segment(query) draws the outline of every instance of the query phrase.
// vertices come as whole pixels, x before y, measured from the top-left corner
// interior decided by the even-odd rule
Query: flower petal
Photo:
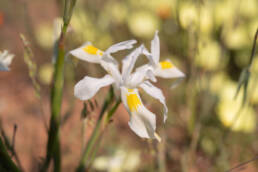
[[[108,74],[110,74],[113,78],[114,79],[117,86],[118,88],[120,83],[121,85],[122,81],[122,78],[120,72],[118,68],[118,65],[115,60],[116,59],[112,60],[112,56],[110,55],[105,54],[100,62],[101,66],[106,70]],[[108,56],[107,58],[104,56]]]
[[[7,49],[6,51],[5,49],[2,53],[0,50],[0,71],[7,71],[10,69],[8,68],[11,63],[14,56],[13,54],[8,53]]]
[[[163,116],[164,114],[164,122],[166,121],[167,117],[168,109],[166,105],[165,98],[162,92],[159,88],[156,87],[148,81],[143,82],[145,83],[140,84],[140,87],[148,94],[154,98],[160,101],[161,105],[162,104],[164,108]]]
[[[179,69],[175,67],[169,59],[167,59],[167,60],[159,62],[158,66],[155,68],[154,72],[155,76],[157,76],[165,78],[181,78],[185,76],[184,73],[182,73]]]
[[[91,98],[97,93],[99,89],[105,86],[107,86],[113,83],[114,81],[113,77],[109,75],[106,75],[102,78],[95,78],[86,76],[75,85],[74,91],[74,95],[81,100],[87,100]]]
[[[141,46],[137,48],[128,55],[122,60],[123,65],[122,68],[122,77],[124,81],[126,80],[131,73],[135,64],[136,61],[139,56],[142,52],[144,48],[144,47],[142,44]]]
[[[105,52],[106,54],[110,54],[121,50],[130,49],[133,47],[133,43],[134,44],[138,41],[134,40],[127,40],[129,41],[124,41],[113,45],[106,50]]]
[[[90,42],[87,42],[80,47],[76,49],[70,51],[70,55],[71,54],[76,57],[82,60],[87,61],[93,63],[99,63],[103,54],[103,52],[97,48],[93,46]]]
[[[155,77],[154,73],[154,69],[152,65],[148,64],[146,64],[141,66],[137,68],[136,67],[136,72],[143,73],[145,75],[146,79],[150,79],[152,82],[156,82],[157,80]]]
[[[154,63],[157,64],[159,63],[160,55],[160,41],[158,35],[158,31],[156,31],[153,39],[151,42],[151,53],[153,57]]]
[[[123,103],[125,106],[130,115],[129,127],[139,136],[143,138],[156,138],[156,132],[155,134],[156,124],[156,115],[151,112],[144,106],[143,105],[139,95],[137,89],[129,89],[125,87],[121,87],[121,94]]]
[[[147,47],[144,47],[143,52],[144,55],[148,58],[149,62],[152,66],[156,66],[154,61],[153,56],[146,48]]]
[[[126,85],[131,88],[135,88],[136,87],[143,82],[144,82],[144,80],[150,79],[151,81],[156,82],[156,79],[154,75],[152,66],[147,64],[137,68],[135,72],[134,72],[130,75],[128,77],[126,81]]]

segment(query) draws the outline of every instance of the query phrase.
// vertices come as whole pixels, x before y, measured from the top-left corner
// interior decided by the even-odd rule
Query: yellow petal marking
[[[104,53],[97,48],[92,45],[88,45],[83,48],[83,49],[86,53],[94,55],[101,55],[102,57],[103,54]]]
[[[135,93],[131,93],[127,94],[127,103],[130,111],[132,112],[137,111],[138,107],[142,104],[137,94]],[[129,89],[128,91],[130,92]]]
[[[160,64],[162,69],[167,69],[172,68],[175,66],[169,61],[161,61]]]
[[[128,92],[133,92],[135,90],[133,89],[128,89]]]

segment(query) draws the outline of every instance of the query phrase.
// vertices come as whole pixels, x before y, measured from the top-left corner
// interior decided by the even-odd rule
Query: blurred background
[[[136,39],[139,46],[142,42],[148,48],[156,30],[159,30],[161,46],[161,59],[169,58],[187,76],[178,87],[171,89],[172,80],[159,79],[155,85],[163,90],[169,109],[168,120],[164,126],[162,122],[162,107],[159,102],[143,94],[143,100],[146,106],[158,116],[157,131],[163,137],[163,142],[159,143],[149,140],[144,140],[136,136],[129,128],[127,124],[129,117],[124,107],[120,105],[102,139],[100,149],[92,165],[92,171],[107,171],[111,172],[134,171],[171,171],[175,172],[220,171],[225,171],[243,162],[253,159],[258,153],[258,130],[257,126],[258,96],[258,56],[256,52],[251,69],[246,102],[242,103],[243,89],[234,100],[241,70],[248,65],[255,33],[258,26],[258,0],[103,0],[77,0],[66,41],[66,51],[76,48],[85,42],[90,41],[97,47],[104,50],[115,43],[130,39]],[[2,126],[10,139],[12,138],[14,125],[18,126],[15,139],[15,148],[25,170],[30,171],[35,171],[44,158],[47,139],[47,128],[50,115],[49,104],[49,93],[53,71],[52,60],[54,43],[60,33],[63,1],[59,0],[11,0],[0,0],[0,50],[7,49],[15,55],[10,72],[0,72],[0,115]],[[61,134],[63,162],[63,171],[73,171],[76,167],[80,158],[82,148],[94,127],[98,113],[108,88],[101,90],[93,99],[94,104],[92,108],[88,102],[89,116],[85,119],[80,118],[83,103],[73,97],[73,85],[86,75],[97,77],[103,76],[106,72],[98,65],[79,61],[70,56],[66,59],[64,97],[62,111],[63,116]],[[30,60],[24,60],[24,48],[19,34],[24,35],[29,42],[34,55]],[[258,172],[258,160],[249,163],[242,168],[233,171]],[[114,54],[119,62],[130,51],[125,51]],[[139,58],[137,65],[146,64],[145,58]],[[29,71],[34,79],[32,83]]]

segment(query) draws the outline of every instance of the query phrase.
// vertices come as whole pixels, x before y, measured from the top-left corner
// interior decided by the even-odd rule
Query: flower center
[[[86,53],[96,55],[103,55],[103,52],[102,52],[97,48],[92,45],[88,45],[83,48],[83,49]]]
[[[168,61],[161,61],[160,64],[162,69],[168,69],[174,67],[172,63]]]

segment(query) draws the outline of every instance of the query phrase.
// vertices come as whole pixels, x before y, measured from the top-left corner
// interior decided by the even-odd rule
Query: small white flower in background
[[[153,85],[149,80],[156,82],[155,75],[160,77],[159,72],[162,67],[162,62],[159,63],[159,52],[157,53],[157,39],[152,40],[152,53],[148,53],[145,47],[142,45],[133,51],[122,60],[122,70],[121,74],[118,67],[118,63],[111,55],[111,53],[126,49],[130,49],[136,41],[132,40],[119,43],[112,46],[104,52],[91,45],[90,43],[86,43],[81,47],[71,51],[70,53],[76,57],[83,60],[94,63],[98,63],[109,73],[102,78],[85,77],[75,85],[74,93],[76,97],[82,100],[87,100],[93,97],[97,93],[100,88],[113,84],[116,90],[120,90],[122,102],[130,115],[129,127],[139,136],[143,138],[156,138],[159,142],[161,139],[155,131],[156,129],[156,116],[143,105],[138,90],[139,86],[148,94],[159,101],[164,107],[164,123],[166,121],[168,109],[165,102],[165,98],[161,90]],[[169,77],[180,77],[185,75],[175,67],[171,67],[172,63],[166,61],[164,70],[167,72]],[[133,72],[136,60],[142,54],[147,54],[148,59],[150,60],[150,64],[139,67]]]
[[[128,150],[128,148],[117,148],[113,154],[112,155],[108,155],[100,156],[95,159],[93,163],[93,168],[97,169],[96,170],[112,172],[116,172],[133,171],[137,171],[137,169],[140,163],[141,163],[140,152],[141,151],[135,150]]]
[[[9,70],[9,66],[11,63],[14,56],[15,55],[11,54],[6,50],[5,49],[2,53],[0,50],[0,71],[7,71]]]

